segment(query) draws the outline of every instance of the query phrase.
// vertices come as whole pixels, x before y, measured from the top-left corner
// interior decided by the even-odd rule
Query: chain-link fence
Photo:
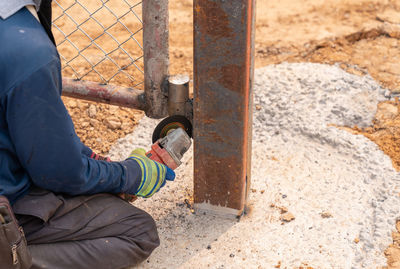
[[[142,2],[138,0],[53,0],[53,31],[61,59],[64,76],[76,79],[81,79],[103,83],[109,83],[143,89],[144,77],[143,42]]]

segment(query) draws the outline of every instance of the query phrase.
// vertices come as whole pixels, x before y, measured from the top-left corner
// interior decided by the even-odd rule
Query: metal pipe
[[[167,116],[167,80],[169,72],[169,40],[168,23],[169,19],[168,6],[168,0],[147,0],[142,2],[143,36],[144,60],[144,78],[146,101],[147,105],[145,110],[147,117],[160,118]]]
[[[189,84],[190,78],[186,75],[177,75],[169,77],[168,98],[168,115],[179,115],[186,116],[186,102],[188,102],[189,96]]]
[[[194,196],[195,210],[212,212],[219,215],[232,216],[239,216],[244,212],[250,183],[252,122],[252,97],[254,34],[254,14],[255,0],[239,0],[235,1],[215,0],[194,0],[194,146]]]
[[[73,97],[91,101],[100,102],[108,104],[122,106],[141,110],[145,110],[146,106],[145,101],[145,96],[143,91],[131,88],[126,88],[113,85],[102,85],[98,83],[85,81],[80,81],[68,78],[63,78],[62,82],[63,84],[63,90],[62,95],[70,97]]]

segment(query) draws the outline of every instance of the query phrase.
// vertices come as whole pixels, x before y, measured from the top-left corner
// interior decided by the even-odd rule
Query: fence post
[[[169,41],[168,22],[169,18],[168,14],[168,0],[146,0],[142,2],[143,36],[144,62],[144,80],[146,100],[146,115],[153,118],[159,118],[167,116],[167,93],[166,91],[167,79],[169,72]]]
[[[252,121],[252,96],[254,36],[254,20],[255,0],[239,0],[235,1],[213,0],[194,0],[194,169],[194,197],[195,209],[199,211],[210,211],[214,213],[231,216],[237,216],[243,214],[250,184]]]

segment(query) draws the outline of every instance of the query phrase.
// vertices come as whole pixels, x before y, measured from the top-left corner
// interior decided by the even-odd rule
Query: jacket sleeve
[[[88,155],[90,149],[83,144],[75,133],[72,121],[61,99],[61,79],[60,64],[58,59],[54,59],[23,80],[7,93],[6,111],[6,117],[11,139],[15,147],[15,151],[20,162],[30,176],[35,185],[56,192],[61,192],[73,195],[84,194],[90,194],[102,192],[119,193],[133,193],[137,188],[140,182],[140,168],[136,162],[108,162],[91,159]]]

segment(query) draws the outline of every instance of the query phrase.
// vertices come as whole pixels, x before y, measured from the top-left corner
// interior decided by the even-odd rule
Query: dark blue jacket
[[[103,192],[117,193],[121,192],[132,193],[136,190],[140,182],[140,169],[137,163],[132,161],[110,163],[103,161],[98,161],[90,158],[91,150],[82,143],[75,133],[72,121],[61,99],[61,72],[59,56],[55,47],[48,37],[42,26],[24,7],[17,13],[5,20],[0,19],[0,195],[6,195],[12,203],[22,196],[34,185],[56,192],[66,193],[71,195],[88,194]]]

